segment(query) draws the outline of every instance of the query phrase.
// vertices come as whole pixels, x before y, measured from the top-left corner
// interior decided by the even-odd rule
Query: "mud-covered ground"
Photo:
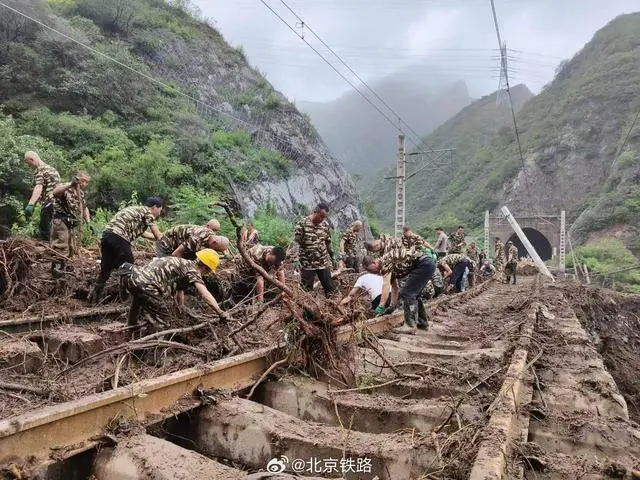
[[[588,331],[602,358],[607,369],[614,379],[627,404],[630,416],[635,422],[640,422],[640,295],[628,295],[609,290],[569,282],[563,288],[566,296],[584,328]]]

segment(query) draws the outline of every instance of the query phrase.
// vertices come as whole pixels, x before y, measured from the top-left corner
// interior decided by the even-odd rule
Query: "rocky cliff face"
[[[242,206],[245,215],[250,217],[256,209],[271,202],[281,214],[289,216],[298,215],[304,207],[311,208],[320,202],[327,202],[332,210],[331,219],[337,225],[343,226],[361,217],[360,201],[350,176],[333,156],[307,118],[298,111],[295,106],[269,84],[262,75],[249,65],[241,51],[228,45],[214,29],[201,23],[201,37],[186,41],[180,38],[164,41],[160,49],[146,59],[151,68],[163,77],[190,87],[200,101],[199,112],[204,116],[220,116],[232,127],[247,130],[259,146],[278,149],[291,163],[291,168],[281,177],[262,172],[257,182],[247,182],[229,178],[237,197],[238,204]],[[163,37],[172,38],[171,32],[165,31]],[[175,59],[182,59],[177,67]]]

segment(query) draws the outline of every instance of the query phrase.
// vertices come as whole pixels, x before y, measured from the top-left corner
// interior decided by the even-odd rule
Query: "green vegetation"
[[[597,284],[599,275],[603,278],[605,285],[613,285],[618,289],[632,293],[640,293],[640,269],[621,271],[629,267],[640,265],[637,258],[627,249],[622,241],[614,239],[609,239],[585,244],[575,249],[576,260],[581,264],[586,264],[590,272],[597,275],[593,279]],[[573,267],[572,255],[567,255],[567,265]]]
[[[215,49],[225,67],[212,69],[217,75],[227,71],[231,78],[219,80],[225,86],[243,69],[245,87],[223,92],[230,103],[265,112],[278,110],[283,101],[261,74],[247,69],[243,52],[227,45],[218,33],[199,18],[199,11],[186,0],[47,0],[29,0],[20,3],[22,10],[122,63],[126,68],[71,41],[5,10],[0,17],[0,65],[0,173],[0,224],[15,225],[19,231],[28,233],[34,226],[25,221],[22,211],[31,189],[32,173],[22,161],[26,150],[35,150],[67,180],[77,168],[86,170],[93,178],[87,193],[87,203],[94,215],[94,226],[101,231],[111,213],[134,196],[141,199],[154,194],[166,198],[168,205],[165,223],[198,223],[220,214],[210,206],[218,199],[235,197],[231,185],[244,187],[266,178],[279,179],[287,176],[292,164],[281,152],[256,145],[249,133],[229,123],[225,115],[211,114],[205,117],[179,91],[194,97],[199,96],[182,72],[188,67],[183,52]],[[283,221],[277,221],[272,208],[261,212],[255,219],[269,240],[285,234]],[[159,79],[167,86],[160,86],[133,71]],[[224,233],[231,233],[231,227],[223,222]]]

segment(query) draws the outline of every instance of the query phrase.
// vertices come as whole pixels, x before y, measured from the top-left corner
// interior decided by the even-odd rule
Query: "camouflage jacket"
[[[494,251],[494,263],[497,264],[503,264],[504,262],[504,246],[502,242],[498,240],[495,244]]]
[[[449,240],[450,244],[448,251],[449,254],[453,253],[458,254],[462,253],[462,249],[465,244],[465,237],[464,233],[462,234],[454,233],[449,236]],[[459,246],[459,244],[463,244]]]
[[[352,227],[348,227],[343,233],[341,237],[344,242],[344,253],[348,256],[357,256],[358,252],[358,234],[354,232]]]
[[[447,265],[453,270],[460,261],[465,260],[469,260],[464,255],[460,254],[449,254],[440,259],[437,263],[441,266]]]
[[[130,284],[139,288],[152,295],[163,296],[168,294],[173,295],[178,291],[184,289],[197,283],[203,283],[203,279],[194,262],[186,259],[175,257],[154,258],[150,263],[144,266],[134,267],[130,280]]]
[[[329,224],[325,221],[315,226],[309,217],[305,217],[296,224],[294,231],[294,242],[292,258],[294,260],[299,259],[302,269],[307,270],[312,270],[323,269],[332,267],[332,259],[330,255],[331,245],[331,237]]]
[[[83,191],[74,186],[66,190],[61,195],[53,196],[54,214],[62,214],[79,220],[83,218],[83,207],[85,204],[85,196]],[[79,189],[80,197],[78,197],[78,191]]]
[[[413,233],[410,234],[412,235],[408,236],[403,235],[401,238],[402,243],[405,248],[416,248],[422,249],[424,246],[424,239],[420,235]]]
[[[255,245],[247,250],[247,253],[251,259],[259,265],[269,273],[278,271],[284,267],[281,264],[280,268],[276,269],[275,265],[269,265],[266,260],[265,257],[272,252],[274,247],[272,246]],[[239,253],[234,259],[234,261],[238,275],[244,278],[252,278],[258,275],[256,271],[248,264]]]
[[[422,252],[414,249],[409,249],[402,246],[401,241],[386,248],[385,252],[381,258],[381,266],[380,273],[384,275],[391,274],[393,278],[401,278],[405,276],[411,271],[418,260],[424,256]]]
[[[507,263],[517,263],[519,258],[518,253],[519,255],[518,249],[515,245],[511,245],[509,248],[507,255]]]
[[[147,229],[155,224],[155,220],[146,206],[131,206],[117,212],[114,216],[108,223],[105,230],[108,230],[121,237],[129,242],[133,241],[142,235]]]
[[[52,190],[61,182],[60,175],[54,167],[43,163],[42,165],[36,168],[34,179],[34,186],[41,185],[42,187],[42,192],[39,200],[42,202],[52,199]]]
[[[377,252],[379,256],[383,256],[387,251],[393,248],[405,248],[401,238],[392,237],[385,234],[381,234],[379,239],[381,243],[381,248],[379,252]]]
[[[174,252],[179,246],[184,245],[186,251],[185,252],[184,258],[195,259],[195,253],[207,247],[211,237],[215,236],[215,232],[205,226],[184,224],[175,226],[165,231],[162,237],[158,242],[160,247],[167,252]]]

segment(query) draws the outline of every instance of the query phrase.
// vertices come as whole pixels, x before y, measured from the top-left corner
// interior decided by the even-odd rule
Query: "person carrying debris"
[[[317,274],[327,297],[336,294],[336,289],[331,274],[333,254],[331,243],[331,237],[329,225],[327,221],[329,207],[321,202],[310,214],[299,221],[295,226],[291,256],[294,269],[300,270],[301,282],[304,289],[310,292],[313,288],[314,280]]]
[[[197,251],[206,248],[210,248],[220,253],[225,252],[229,247],[229,242],[228,238],[217,234],[211,227],[216,225],[211,221],[203,226],[186,224],[172,227],[165,231],[161,239],[156,242],[156,257],[173,256],[193,260]]]
[[[202,276],[216,271],[219,261],[218,253],[211,249],[204,249],[197,252],[195,261],[174,257],[155,258],[147,265],[135,267],[130,263],[123,264],[119,269],[129,272],[124,281],[127,289],[133,297],[128,317],[128,327],[140,327],[140,316],[146,313],[150,318],[147,328],[147,334],[157,331],[160,326],[165,327],[169,326],[168,320],[171,314],[163,298],[167,296],[175,296],[175,302],[181,308],[184,304],[184,290],[190,287],[224,320],[228,320],[228,315],[223,312],[215,299],[205,286]]]
[[[489,279],[493,277],[495,275],[496,269],[488,260],[486,260],[480,269],[480,274],[483,279]]]
[[[447,255],[447,249],[448,237],[445,233],[443,227],[438,227],[436,229],[437,241],[436,239],[435,249],[437,258],[441,258]]]
[[[513,276],[513,284],[516,285],[516,273],[518,261],[518,248],[514,245],[512,241],[508,241],[506,245],[507,249],[507,261],[505,271],[506,279],[506,283],[509,284],[510,282],[511,276]]]
[[[448,249],[448,254],[462,254],[463,249],[466,244],[465,239],[464,226],[458,226],[456,232],[449,237],[449,241],[450,245]]]
[[[445,292],[449,293],[454,288],[459,292],[464,291],[464,277],[469,265],[469,259],[463,255],[459,254],[449,254],[437,261],[437,266],[443,276],[445,283],[449,282]]]
[[[90,217],[89,211],[86,206],[84,193],[90,181],[89,175],[84,172],[78,172],[71,182],[60,184],[52,190],[53,204],[54,209],[53,214],[51,237],[51,248],[69,258],[74,256],[77,252],[78,244],[80,240],[82,220],[89,223]],[[52,264],[52,276],[58,277],[64,274],[66,267],[66,261],[57,259]]]
[[[380,304],[383,286],[383,278],[380,274],[367,273],[360,276],[356,281],[353,287],[348,294],[348,295],[341,300],[340,305],[347,305],[364,293],[368,294],[371,301],[371,306],[372,310],[376,310]],[[384,305],[385,308],[390,306],[391,300],[391,295],[388,295],[387,299]]]
[[[268,246],[256,245],[246,250],[249,257],[269,274],[275,274],[276,279],[283,283],[285,282],[283,263],[286,257],[286,253],[283,247],[277,246]],[[256,292],[256,296],[255,300],[257,304],[263,303],[264,297],[265,278],[261,275],[239,254],[234,259],[237,279],[232,289],[235,293],[241,290],[245,293],[244,297],[252,290],[255,284]]]
[[[25,153],[24,161],[35,171],[34,176],[34,187],[30,198],[24,210],[25,216],[28,219],[32,216],[36,203],[41,202],[40,218],[39,225],[39,238],[46,241],[50,241],[52,219],[53,217],[53,199],[52,194],[53,190],[61,181],[60,176],[56,169],[42,161],[36,152],[30,151]]]
[[[502,282],[503,280],[504,263],[505,259],[504,252],[504,246],[499,237],[495,237],[494,256],[494,264],[496,271],[496,279]]]
[[[377,314],[391,313],[395,307],[393,303],[393,299],[399,299],[403,304],[405,324],[395,331],[399,333],[416,334],[416,328],[428,329],[428,319],[426,309],[420,295],[428,281],[432,277],[436,267],[432,259],[420,250],[408,249],[401,245],[396,244],[386,249],[383,255],[378,259],[368,256],[363,259],[363,267],[370,273],[383,275],[383,286],[379,305],[375,310]],[[385,305],[391,291],[392,305],[385,309]],[[398,288],[398,279],[404,279],[403,288]]]
[[[117,269],[124,263],[134,263],[131,243],[141,236],[147,239],[160,239],[162,235],[156,224],[156,220],[161,214],[163,207],[163,200],[158,197],[149,197],[142,206],[133,206],[127,207],[117,212],[107,225],[101,239],[101,269],[90,297],[91,303],[99,303],[105,286],[113,270]],[[152,232],[147,232],[148,228]]]
[[[339,269],[344,267],[353,269],[357,274],[360,270],[360,259],[358,256],[358,237],[363,227],[363,223],[359,220],[352,223],[342,234],[340,242],[340,247],[339,254],[340,258]]]

